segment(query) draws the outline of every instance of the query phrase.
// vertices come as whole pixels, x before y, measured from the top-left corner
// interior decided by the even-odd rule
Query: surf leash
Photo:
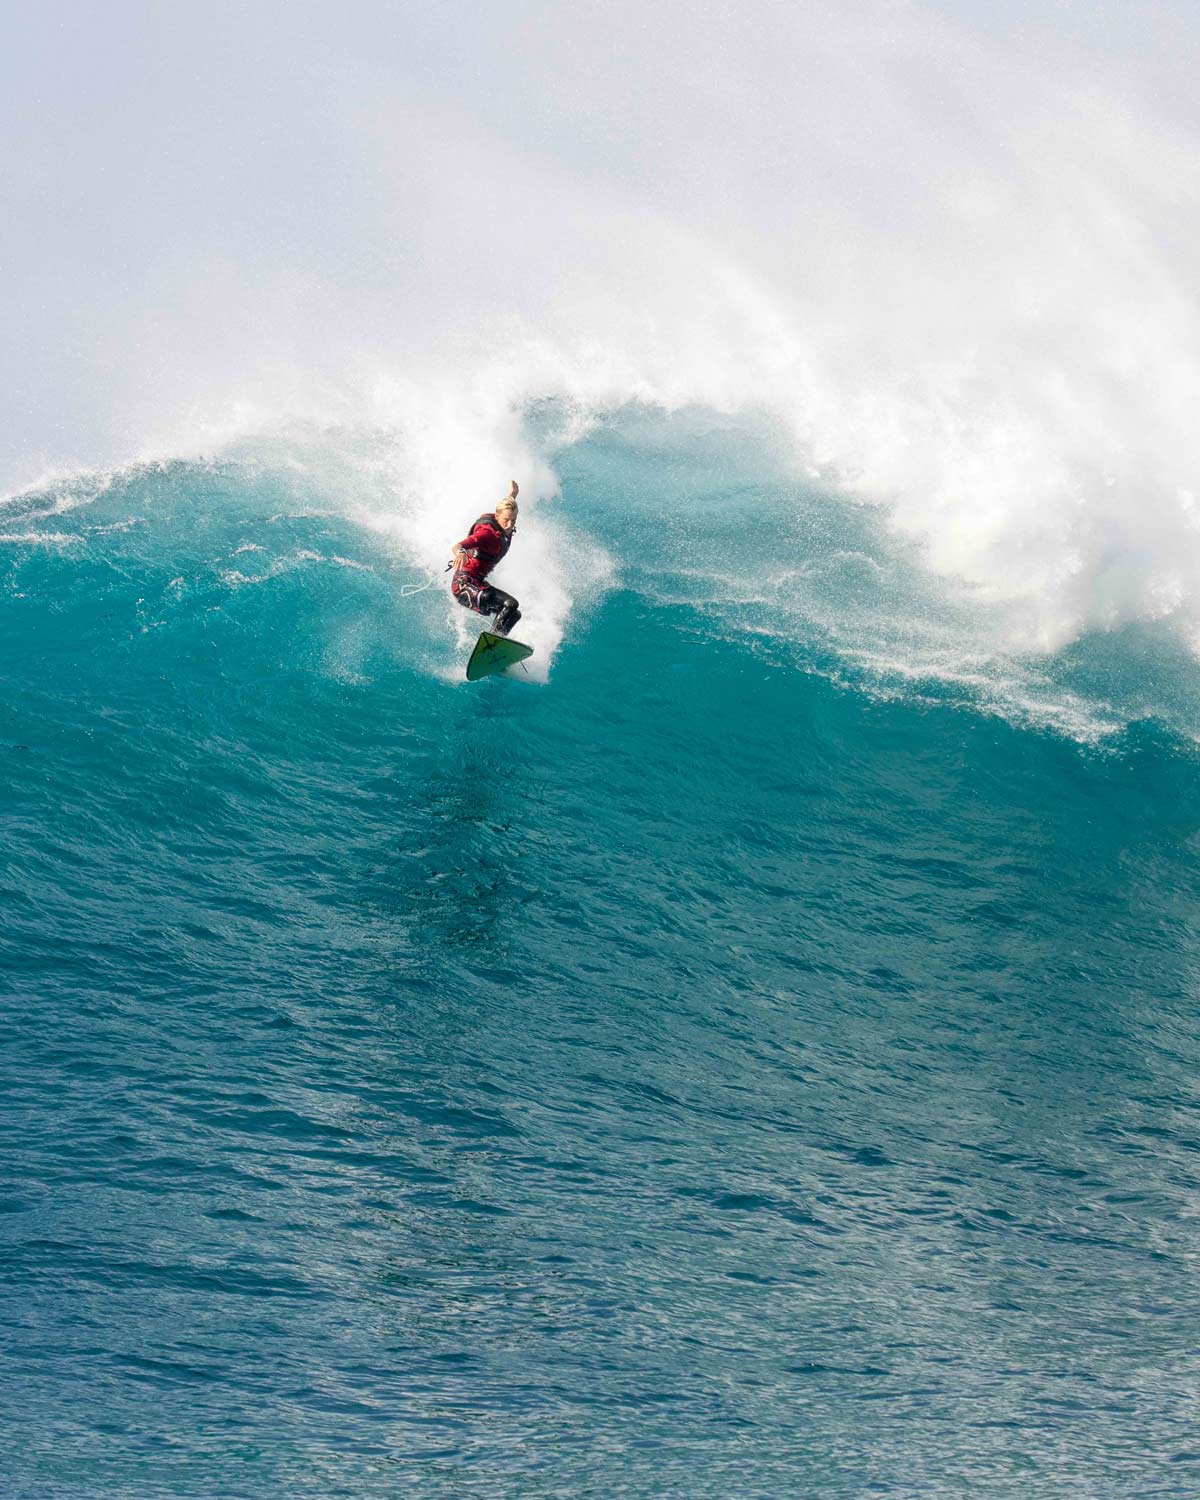
[[[424,584],[418,585],[412,584],[401,586],[400,597],[409,597],[426,590],[439,580],[439,575],[433,572]],[[450,571],[453,565],[448,563],[443,572]]]

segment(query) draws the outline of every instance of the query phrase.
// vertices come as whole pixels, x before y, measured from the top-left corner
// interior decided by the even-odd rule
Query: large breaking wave
[[[881,541],[920,596],[826,623],[889,674],[1008,684],[1000,696],[1018,703],[1054,657],[1085,637],[1149,628],[1170,654],[1200,643],[1200,514],[1196,501],[1200,326],[1192,293],[1198,136],[1169,15],[1048,29],[1033,16],[990,31],[951,8],[881,5],[678,18],[672,7],[582,5],[558,19],[499,5],[484,18],[456,5],[397,19],[380,6],[354,5],[334,19],[313,7],[182,7],[151,26],[132,6],[60,27],[55,5],[9,51],[8,296],[0,329],[22,372],[7,394],[0,477],[10,490],[57,493],[62,475],[184,457],[301,468],[348,515],[396,537],[414,565],[435,570],[461,520],[518,473],[533,507],[512,567],[547,653],[561,636],[577,591],[608,566],[555,529],[564,454],[595,424],[631,406],[736,418],[764,438],[772,470],[795,494],[876,508]],[[781,591],[804,606],[802,535]]]

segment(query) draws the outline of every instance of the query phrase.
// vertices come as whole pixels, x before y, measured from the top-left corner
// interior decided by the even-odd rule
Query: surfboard
[[[534,652],[532,647],[496,634],[483,632],[479,637],[466,666],[466,677],[468,681],[474,681],[486,676],[501,672],[531,656]]]

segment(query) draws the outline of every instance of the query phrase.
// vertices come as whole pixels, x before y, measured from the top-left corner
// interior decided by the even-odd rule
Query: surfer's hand
[[[514,479],[510,481],[510,498],[516,498],[519,493],[519,487],[517,481]]]

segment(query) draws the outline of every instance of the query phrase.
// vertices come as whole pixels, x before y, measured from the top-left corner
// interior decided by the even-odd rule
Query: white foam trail
[[[0,543],[22,545],[60,546],[74,544],[82,541],[80,537],[57,532],[34,532],[0,533]]]

